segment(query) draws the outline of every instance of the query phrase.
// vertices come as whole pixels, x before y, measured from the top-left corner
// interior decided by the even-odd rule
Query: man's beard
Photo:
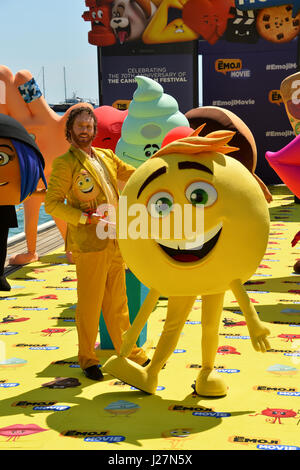
[[[88,136],[87,134],[83,134],[85,137],[86,138],[81,138],[82,134],[77,135],[72,131],[71,132],[71,136],[73,141],[79,148],[83,149],[89,147],[94,139],[95,136]],[[90,138],[87,138],[88,137]]]

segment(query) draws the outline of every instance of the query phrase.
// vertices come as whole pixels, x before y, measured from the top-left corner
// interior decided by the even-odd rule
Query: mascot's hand
[[[67,118],[73,108],[84,105],[92,108],[91,104],[83,103],[77,104],[68,109],[64,115],[60,116],[51,109],[42,94],[37,84],[29,71],[25,70],[20,71],[14,76],[9,68],[2,65],[0,68],[0,79],[4,85],[5,89],[5,99],[0,100],[0,112],[5,114],[10,115],[20,122],[26,129],[28,133],[33,135],[45,159],[45,176],[48,181],[50,175],[53,161],[56,157],[66,152],[70,145],[65,136],[65,126]]]
[[[300,231],[298,232],[297,232],[293,239],[291,243],[292,248],[293,247],[297,244],[300,239]]]
[[[260,322],[255,322],[255,323],[248,325],[249,332],[252,344],[254,349],[259,352],[265,352],[271,348],[270,344],[267,338],[270,334],[270,330],[266,327]]]

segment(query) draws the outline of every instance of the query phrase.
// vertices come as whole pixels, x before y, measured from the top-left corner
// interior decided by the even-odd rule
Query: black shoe
[[[151,361],[149,358],[142,364],[142,367],[146,367]]]
[[[0,276],[0,291],[10,291],[11,289],[11,287],[8,282],[5,276],[3,275],[4,276]]]
[[[83,370],[83,372],[87,378],[91,379],[92,380],[99,381],[103,379],[104,377],[101,371],[97,365],[93,365]]]
[[[293,268],[295,273],[300,274],[300,260],[299,260],[294,264]]]

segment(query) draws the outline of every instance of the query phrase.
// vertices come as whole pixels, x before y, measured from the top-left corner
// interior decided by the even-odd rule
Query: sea
[[[23,204],[21,204],[16,206],[16,210],[18,223],[18,227],[14,228],[10,228],[8,237],[10,238],[11,237],[20,234],[25,231],[24,230],[24,211]],[[51,216],[45,212],[44,205],[43,203],[40,208],[38,226],[50,221],[53,220]]]

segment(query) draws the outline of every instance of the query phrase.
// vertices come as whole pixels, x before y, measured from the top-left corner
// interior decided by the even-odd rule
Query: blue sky
[[[45,93],[47,101],[51,103],[62,101],[65,97],[63,67],[66,67],[67,93],[68,98],[74,93],[84,98],[98,99],[97,47],[88,43],[88,32],[90,28],[90,23],[83,20],[82,15],[87,8],[84,0],[0,0],[0,64],[5,65],[15,73],[19,70],[24,69],[30,70],[43,92],[42,67],[45,71]]]

